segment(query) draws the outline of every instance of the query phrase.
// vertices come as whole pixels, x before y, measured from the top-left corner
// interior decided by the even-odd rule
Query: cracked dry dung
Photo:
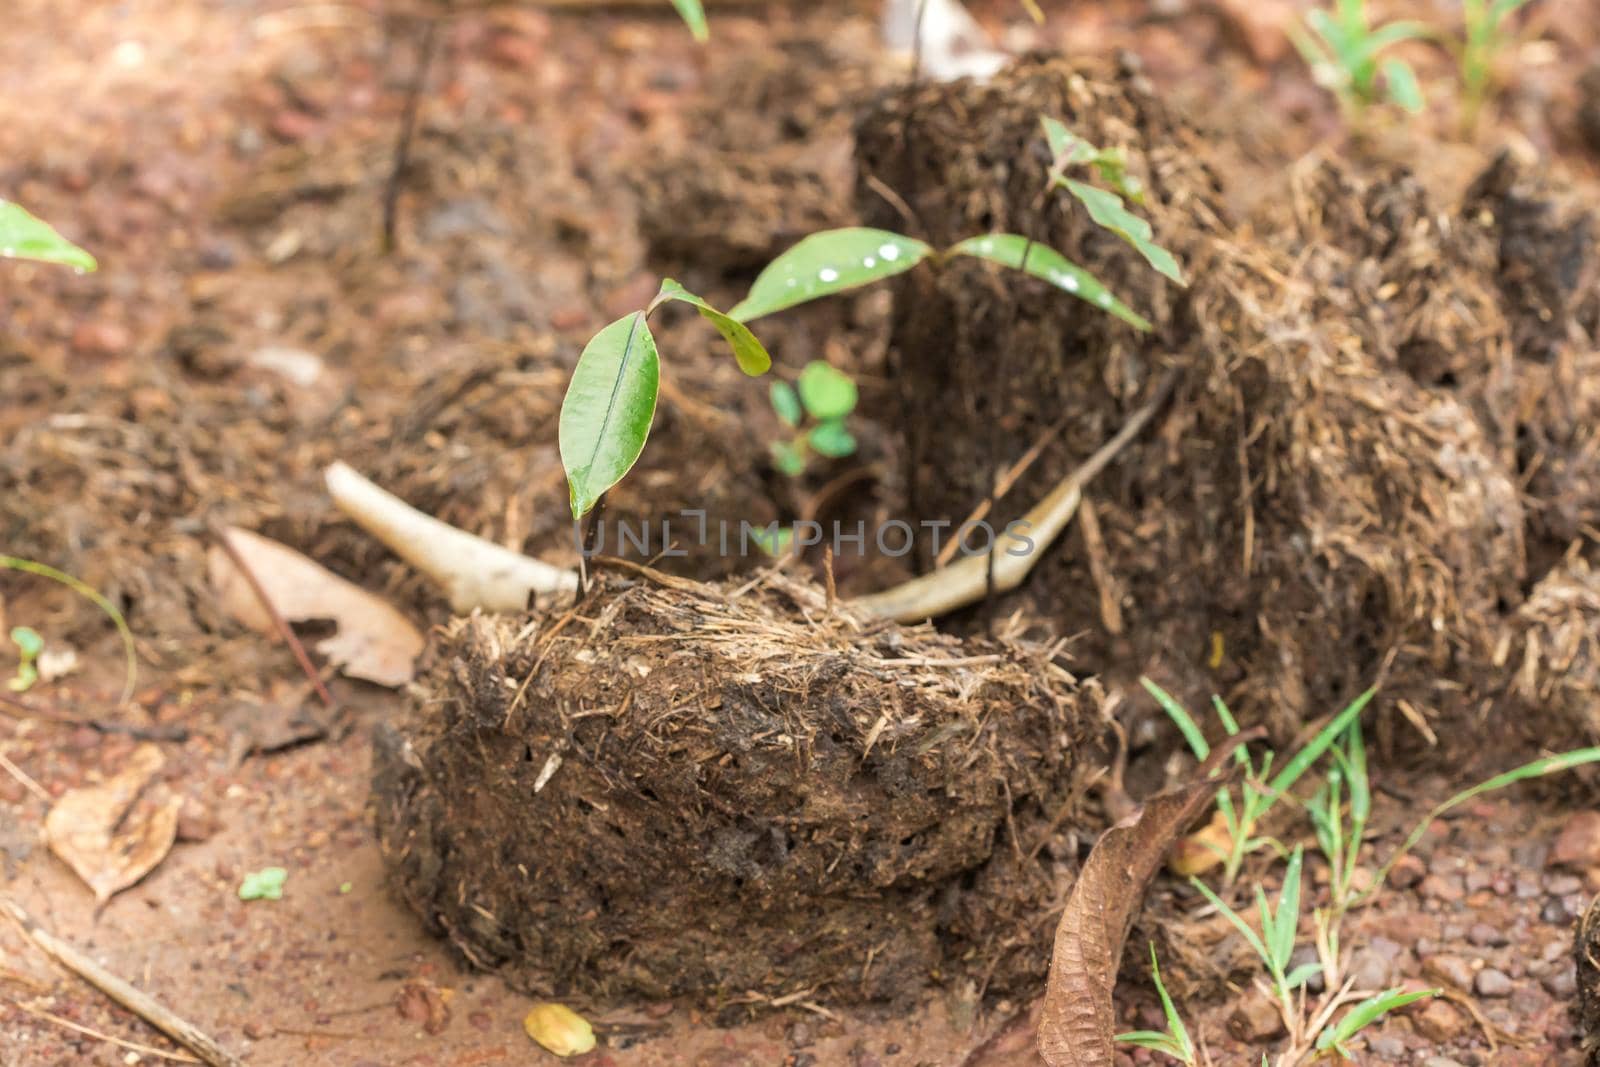
[[[1044,976],[1051,920],[1076,854],[1073,807],[1096,760],[1080,750],[1101,715],[1093,686],[1076,682],[1039,647],[961,641],[926,630],[866,624],[828,607],[816,588],[779,579],[757,591],[631,574],[610,573],[570,617],[462,618],[443,631],[407,722],[379,736],[374,782],[379,839],[398,894],[476,966],[501,972],[515,987],[540,994],[691,996],[735,1010],[786,996],[819,1001],[906,1000],[930,980],[966,979],[991,992]]]

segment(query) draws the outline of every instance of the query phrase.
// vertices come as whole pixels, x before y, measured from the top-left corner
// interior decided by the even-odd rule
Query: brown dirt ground
[[[371,724],[397,713],[398,695],[335,680],[357,726],[344,737],[230,764],[238,701],[299,706],[307,697],[287,653],[228,624],[205,598],[205,520],[241,522],[284,539],[432,623],[447,617],[440,598],[333,515],[318,486],[321,465],[341,455],[430,511],[498,540],[569,558],[553,418],[565,375],[589,331],[649,296],[661,271],[721,299],[792,233],[849,219],[849,103],[872,81],[872,18],[862,5],[714,10],[716,45],[696,51],[671,19],[606,8],[566,16],[520,9],[463,15],[446,31],[404,201],[399,256],[377,254],[378,202],[413,42],[404,25],[390,42],[372,4],[139,0],[116,5],[13,0],[0,41],[0,187],[101,255],[102,271],[88,277],[6,263],[0,293],[0,546],[74,571],[128,608],[146,666],[136,710],[102,730],[116,688],[115,648],[93,610],[35,582],[0,576],[4,619],[74,643],[90,663],[82,679],[30,694],[32,712],[0,703],[0,750],[52,795],[116,769],[135,743],[115,726],[181,727],[189,739],[164,743],[169,783],[191,801],[189,836],[150,877],[97,913],[82,886],[36,842],[46,806],[11,776],[0,777],[0,883],[39,919],[260,1064],[490,1064],[546,1061],[519,1030],[530,1000],[464,968],[387,894],[366,808]],[[1510,987],[1390,1021],[1369,1042],[1368,1062],[1576,1063],[1569,932],[1592,883],[1544,864],[1574,795],[1558,786],[1488,800],[1443,823],[1422,845],[1423,877],[1357,919],[1375,979],[1471,982],[1484,967],[1505,973]],[[1336,128],[1294,59],[1225,3],[1129,3],[1079,5],[1037,31],[1007,3],[981,5],[1010,42],[1092,53],[1134,46],[1154,80],[1227,126],[1228,195],[1242,211],[1274,186],[1264,177]],[[727,1030],[681,1004],[579,1004],[616,1035],[588,1063],[625,1065],[1034,1064],[1014,1003],[981,1004],[961,987],[930,993],[914,1012],[788,1010]],[[765,400],[711,353],[702,324],[684,320],[663,335],[675,377],[647,460],[614,503],[620,514],[649,514],[707,500],[727,514],[792,514],[813,506],[835,468],[796,490],[771,478],[760,459]],[[1595,175],[1575,130],[1577,74],[1597,44],[1582,0],[1548,0],[1502,119],[1476,146],[1379,129],[1366,150],[1380,158],[1426,160],[1424,177],[1448,192],[1501,140],[1560,155],[1572,175]],[[38,1018],[25,1005],[127,1040],[172,1047],[46,962],[10,927],[0,927],[0,1066],[130,1063],[127,1052]],[[1160,882],[1132,945],[1154,936],[1219,1064],[1258,1061],[1259,1049],[1229,1037],[1227,983],[1242,980],[1215,924],[1183,924],[1195,903],[1180,886]],[[868,414],[889,402],[882,361],[884,303],[870,297],[785,317],[767,338],[788,367],[820,353],[861,373]],[[701,159],[754,144],[771,166],[744,182],[673,185],[661,159]],[[888,443],[864,431],[865,490],[841,505],[870,513],[897,493]],[[1465,783],[1378,770],[1380,801],[1409,814]],[[324,359],[324,379],[303,388],[247,361],[270,345],[308,349]],[[708,218],[749,210],[773,216],[700,253],[707,230],[661,224],[696,207]],[[244,905],[233,894],[243,872],[276,863],[292,870],[284,901]],[[1155,1004],[1138,966],[1126,966],[1118,1004],[1145,1024]],[[708,124],[696,109],[706,97],[730,101],[729,122]],[[427,1012],[432,990],[447,991],[449,1018]],[[1425,80],[1444,77],[1442,64],[1420,53]]]

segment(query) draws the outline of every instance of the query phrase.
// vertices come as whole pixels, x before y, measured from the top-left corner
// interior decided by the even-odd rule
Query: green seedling
[[[132,633],[120,610],[99,592],[76,577],[44,564],[18,557],[0,556],[0,569],[8,569],[43,577],[66,586],[96,605],[115,625],[123,644],[125,663],[125,685],[118,704],[125,704],[132,698],[137,678],[137,656]]]
[[[1318,1037],[1315,1046],[1318,1051],[1333,1050],[1344,1058],[1352,1058],[1344,1045],[1362,1030],[1388,1013],[1420,1000],[1438,995],[1443,991],[1436,988],[1403,993],[1398,987],[1377,994],[1356,1004],[1331,1027],[1324,1029]]]
[[[94,257],[81,248],[62,237],[56,230],[15,203],[0,199],[0,258],[19,258],[69,266],[81,272],[93,271],[98,267]]]
[[[1167,1032],[1149,1031],[1134,1031],[1117,1035],[1117,1041],[1163,1054],[1188,1067],[1197,1067],[1196,1052],[1188,1032],[1167,991],[1161,978],[1155,947],[1152,941],[1150,948],[1152,978],[1161,1002],[1167,1025]]]
[[[7,682],[7,687],[10,691],[20,693],[26,691],[38,682],[39,676],[36,661],[44,646],[43,638],[34,630],[25,626],[17,626],[12,629],[10,635],[12,642],[17,646],[19,659],[16,675]]]
[[[1282,799],[1361,714],[1376,692],[1369,688],[1334,717],[1314,738],[1273,775],[1275,752],[1265,750],[1258,765],[1245,745],[1235,749],[1235,760],[1246,770],[1236,796],[1228,787],[1218,790],[1217,807],[1224,821],[1228,845],[1218,851],[1224,865],[1223,884],[1234,884],[1246,855],[1265,847],[1274,847],[1276,843],[1270,838],[1255,836],[1256,827],[1277,802]],[[1176,699],[1147,678],[1140,678],[1142,684],[1177,727],[1197,759],[1203,762],[1210,756],[1210,747],[1194,717]],[[1239,734],[1238,723],[1224,702],[1214,695],[1212,705],[1226,733],[1229,737]]]
[[[813,233],[780,255],[759,274],[745,298],[724,314],[668,279],[650,306],[607,325],[585,346],[563,401],[560,419],[560,447],[574,519],[581,519],[626,475],[641,454],[650,432],[659,385],[660,359],[646,319],[660,305],[673,299],[695,305],[728,340],[745,372],[757,376],[770,368],[770,358],[745,324],[761,317],[897,276],[926,261],[941,265],[957,257],[977,258],[1036,277],[1145,333],[1153,326],[1116,297],[1102,282],[1055,250],[1019,234],[997,233],[972,236],[940,251],[912,237],[878,229],[853,227]],[[1088,147],[1101,177],[1121,175],[1118,196],[1077,182],[1086,193],[1067,186],[1086,205],[1095,221],[1138,249],[1158,270],[1182,283],[1176,261],[1154,242],[1149,224],[1126,210],[1121,195],[1134,193],[1117,155]],[[807,441],[812,449],[853,447],[853,441],[831,429]]]
[[[1506,29],[1507,20],[1530,0],[1463,0],[1464,39],[1457,48],[1458,64],[1463,87],[1462,127],[1468,134],[1476,128],[1478,118],[1492,91],[1495,66],[1498,57],[1515,39]]]
[[[1243,918],[1198,878],[1191,877],[1190,882],[1236,928],[1263,963],[1269,975],[1271,992],[1277,1001],[1286,1023],[1293,1030],[1300,1015],[1294,999],[1295,992],[1321,971],[1321,963],[1307,963],[1289,970],[1294,951],[1299,919],[1303,849],[1297,845],[1289,857],[1276,908],[1270,906],[1265,892],[1258,884],[1254,889],[1262,930],[1259,936]]]
[[[268,900],[281,900],[288,872],[283,867],[267,867],[255,872],[247,873],[238,889],[237,894],[241,901]]]
[[[859,392],[853,379],[822,361],[813,361],[804,368],[794,386],[784,381],[773,381],[770,390],[771,404],[780,421],[794,433],[787,439],[772,442],[770,448],[775,465],[782,474],[795,477],[805,473],[811,453],[830,458],[840,458],[854,453],[858,443],[845,425],[845,419],[855,408]]]
[[[1357,899],[1357,864],[1371,809],[1371,796],[1362,731],[1359,722],[1351,724],[1341,741],[1328,749],[1333,764],[1321,786],[1305,806],[1330,871],[1329,906],[1314,910],[1316,946],[1328,984],[1335,985],[1342,972],[1340,933],[1344,916]]]
[[[1368,107],[1385,99],[1414,114],[1421,111],[1425,102],[1414,71],[1402,58],[1383,54],[1402,42],[1430,37],[1432,32],[1421,22],[1400,19],[1375,28],[1370,25],[1364,0],[1335,0],[1332,12],[1316,7],[1306,13],[1304,26],[1291,25],[1291,39],[1306,61],[1318,83],[1334,94],[1348,120],[1358,120]]]

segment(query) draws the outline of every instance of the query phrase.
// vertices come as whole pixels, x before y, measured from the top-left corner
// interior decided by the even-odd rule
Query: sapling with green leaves
[[[858,444],[844,422],[857,405],[858,391],[854,379],[821,360],[808,364],[802,371],[795,385],[776,380],[770,387],[770,401],[777,417],[792,433],[788,438],[774,441],[769,445],[775,466],[784,474],[795,478],[804,473],[812,453],[828,458],[840,458],[853,454]]]
[[[900,275],[923,263],[944,264],[958,257],[976,258],[1019,271],[1045,281],[1144,333],[1153,326],[1119,299],[1092,274],[1053,249],[1015,233],[976,234],[941,251],[916,238],[880,229],[850,227],[811,234],[780,255],[759,274],[746,297],[725,313],[669,280],[648,307],[610,323],[585,346],[564,399],[560,419],[560,447],[574,519],[582,519],[627,473],[641,455],[651,427],[659,385],[660,357],[647,319],[663,302],[689,302],[714,324],[732,346],[743,370],[757,376],[770,368],[770,358],[745,324],[758,318]],[[1113,194],[1074,181],[1065,187],[1088,208],[1092,219],[1134,247],[1163,274],[1183,285],[1177,262],[1154,242],[1149,224],[1126,210],[1122,196],[1133,191],[1117,153],[1095,149],[1085,143],[1096,171],[1121,191]],[[810,448],[844,448],[848,440],[835,427],[808,441]],[[1065,130],[1059,123],[1046,127],[1048,137]]]
[[[1224,864],[1223,885],[1234,884],[1246,856],[1260,848],[1278,847],[1273,839],[1256,835],[1257,827],[1274,805],[1283,798],[1334,743],[1358,719],[1376,692],[1369,688],[1344,708],[1273,775],[1275,752],[1264,750],[1259,765],[1244,744],[1235,749],[1235,760],[1246,770],[1236,795],[1228,787],[1218,790],[1217,805],[1225,827],[1228,844],[1217,851]],[[1203,762],[1210,754],[1210,746],[1194,717],[1173,697],[1148,678],[1140,678],[1141,683],[1177,727],[1196,758]],[[1236,719],[1220,697],[1213,696],[1213,708],[1228,737],[1241,732]]]
[[[1167,1031],[1133,1031],[1117,1035],[1117,1041],[1165,1055],[1187,1067],[1197,1067],[1198,1061],[1195,1047],[1184,1023],[1162,981],[1154,942],[1150,946],[1151,976],[1160,999],[1167,1026]]]
[[[1395,20],[1376,28],[1371,25],[1364,0],[1335,0],[1332,10],[1313,8],[1305,14],[1304,25],[1291,24],[1290,37],[1312,71],[1315,81],[1334,94],[1348,120],[1359,120],[1369,106],[1387,100],[1414,114],[1421,111],[1425,102],[1415,73],[1406,61],[1388,53],[1401,42],[1429,38],[1433,33],[1426,24],[1412,20]]]
[[[1476,128],[1478,118],[1492,91],[1496,62],[1501,53],[1514,42],[1514,37],[1507,29],[1507,23],[1511,16],[1527,4],[1530,0],[1462,0],[1464,36],[1457,49],[1458,64],[1463,86],[1462,127],[1468,134]]]

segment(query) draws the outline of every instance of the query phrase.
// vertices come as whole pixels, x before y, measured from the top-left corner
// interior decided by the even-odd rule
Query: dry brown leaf
[[[318,642],[316,648],[349,676],[388,686],[404,685],[414,677],[414,663],[424,644],[423,635],[392,605],[329,571],[303,555],[275,541],[233,526],[222,531],[257,579],[279,614],[289,621],[332,620],[338,632]],[[276,633],[271,617],[223,547],[214,544],[207,555],[211,582],[224,609],[237,620],[262,634]]]
[[[1107,830],[1095,845],[1076,882],[1058,926],[1039,1028],[1038,1048],[1049,1067],[1102,1067],[1113,1062],[1116,1030],[1112,994],[1124,941],[1145,891],[1170,847],[1212,801],[1220,783],[1208,773],[1249,734],[1216,751],[1192,783],[1160,793],[1146,802],[1141,812]]]
[[[45,819],[44,834],[46,843],[92,890],[102,905],[118,892],[135,884],[163,860],[175,841],[181,798],[175,796],[134,807],[141,795],[165,762],[160,750],[153,744],[142,744],[132,754],[124,768],[106,782],[69,791],[58,800]]]
[[[1197,876],[1220,864],[1227,852],[1231,839],[1226,820],[1220,810],[1214,813],[1210,821],[1198,830],[1181,838],[1173,848],[1167,862],[1168,871],[1181,877]]]

